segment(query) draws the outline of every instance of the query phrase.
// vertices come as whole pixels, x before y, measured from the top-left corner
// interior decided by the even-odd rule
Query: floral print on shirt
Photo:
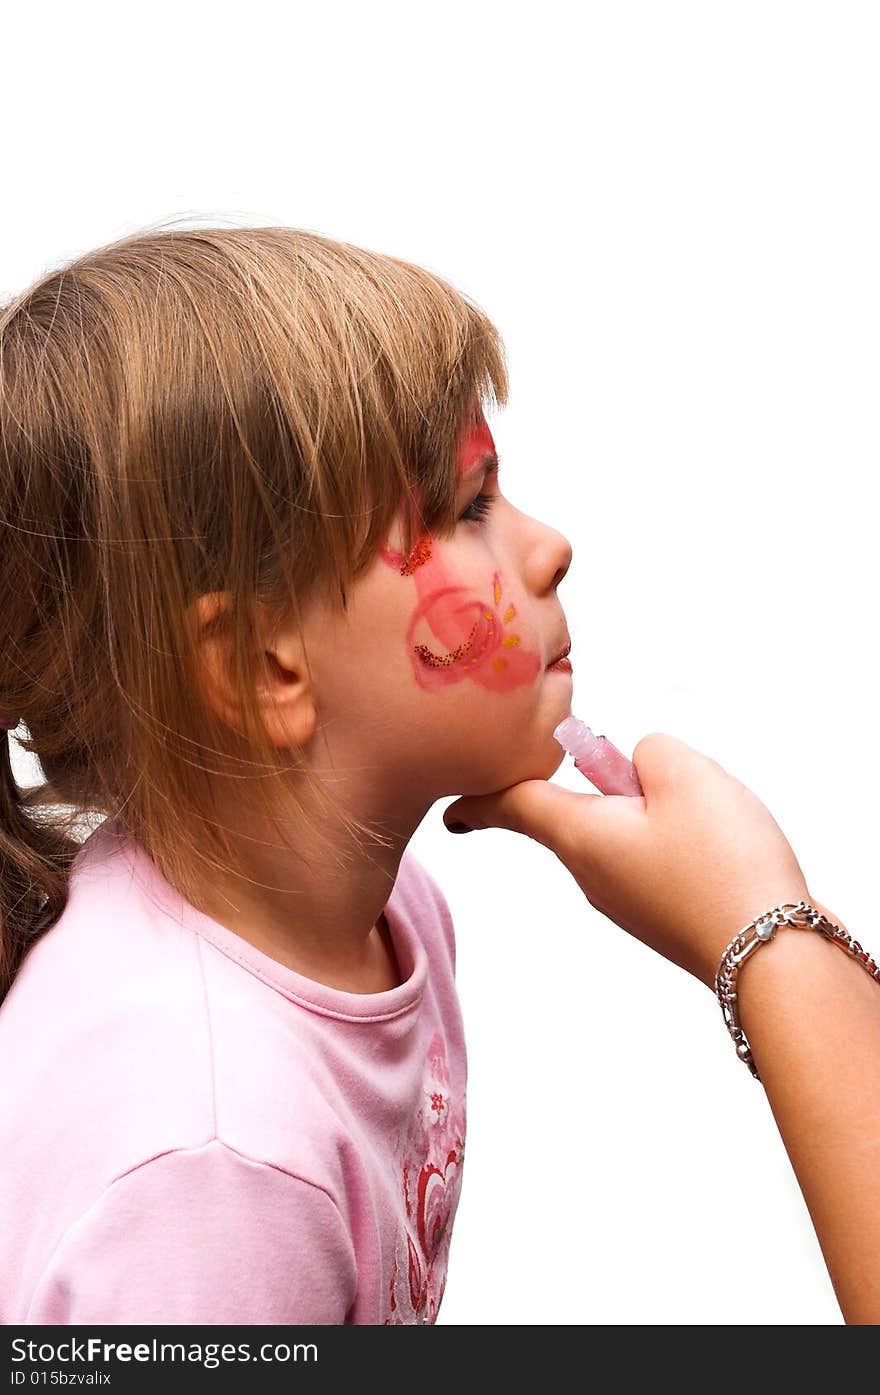
[[[444,1291],[452,1226],[460,1194],[466,1123],[466,1103],[463,1091],[460,1099],[451,1093],[443,1037],[438,1033],[431,1038],[426,1056],[419,1102],[408,1133],[398,1151],[404,1218],[392,1263],[386,1324],[434,1324]]]

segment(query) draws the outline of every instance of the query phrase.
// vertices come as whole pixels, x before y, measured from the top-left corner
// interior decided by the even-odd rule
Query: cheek
[[[435,539],[428,534],[418,540],[407,558],[386,544],[381,554],[386,564],[396,570],[404,581],[411,578],[415,593],[406,634],[413,676],[419,687],[435,692],[468,680],[494,692],[507,693],[533,683],[542,670],[541,658],[519,619],[516,605],[501,571],[488,572],[484,582],[465,582]]]

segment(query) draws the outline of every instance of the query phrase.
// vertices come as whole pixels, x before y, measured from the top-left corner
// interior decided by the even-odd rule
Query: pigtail
[[[59,917],[67,902],[70,868],[80,845],[61,827],[42,823],[37,812],[45,806],[46,788],[20,791],[12,764],[12,731],[4,724],[0,728],[0,1003],[4,999],[29,949]]]

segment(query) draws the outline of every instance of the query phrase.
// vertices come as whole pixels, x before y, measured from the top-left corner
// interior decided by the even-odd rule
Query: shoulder
[[[215,1139],[199,1147],[174,1149],[141,1163],[113,1180],[64,1233],[37,1285],[28,1322],[342,1323],[356,1292],[356,1261],[347,1223],[333,1195],[309,1179],[248,1156]]]
[[[176,1146],[198,1143],[213,1134],[212,1048],[198,944],[165,919],[139,894],[118,859],[92,860],[74,880],[63,914],[29,952],[0,1012],[0,1072],[6,1076],[2,1112],[5,1120],[23,1123],[16,1149],[19,1158],[50,1157],[59,1171],[66,1168],[105,1182],[142,1158]],[[56,1154],[55,1139],[69,1139],[62,1157]]]

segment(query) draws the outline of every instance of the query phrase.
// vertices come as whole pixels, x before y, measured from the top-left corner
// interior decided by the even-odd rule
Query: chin
[[[567,753],[560,743],[553,738],[551,739],[554,750],[550,753],[549,774],[543,778],[548,778],[558,770],[562,765]]]
[[[530,750],[523,748],[517,753],[517,758],[510,762],[501,788],[527,780],[536,779],[549,780],[563,763],[566,753],[560,743],[550,734],[538,741],[537,739]]]
[[[540,773],[536,773],[532,778],[548,779],[561,767],[567,752],[552,736],[549,740],[549,747],[546,759],[540,763],[542,767]]]
[[[558,716],[554,715],[550,726],[544,719],[539,724],[534,717],[516,727],[509,727],[505,733],[506,739],[501,750],[483,751],[484,761],[475,760],[469,766],[467,773],[461,772],[454,792],[460,797],[496,792],[527,780],[549,780],[562,764],[566,756],[564,748],[552,735],[553,730],[566,714],[561,711]]]

